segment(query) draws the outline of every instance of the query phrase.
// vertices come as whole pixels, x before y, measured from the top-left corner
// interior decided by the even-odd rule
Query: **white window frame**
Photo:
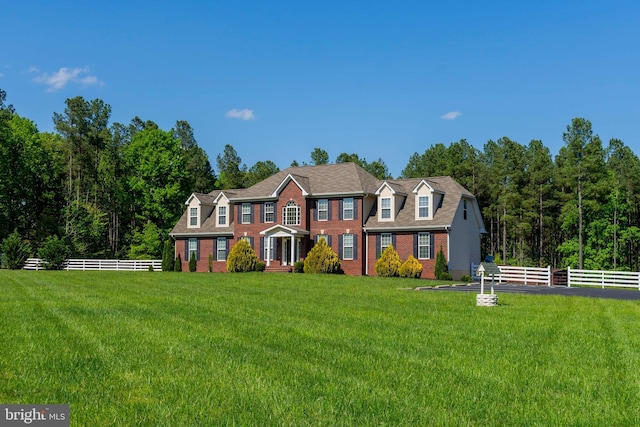
[[[422,219],[428,218],[430,217],[429,212],[429,204],[430,200],[429,196],[425,196],[421,195],[422,196],[418,196],[418,217]],[[423,205],[423,201],[425,202]]]
[[[193,227],[197,227],[198,225],[198,208],[196,207],[190,207],[189,212],[189,226]]]
[[[355,201],[354,198],[344,198],[343,201],[343,214],[342,216],[343,220],[353,220],[354,218],[354,205]]]
[[[264,219],[263,219],[265,223],[271,223],[275,222],[275,203],[271,202],[266,202],[264,205]]]
[[[317,204],[317,217],[318,221],[328,221],[328,207],[329,203],[328,199],[318,199]]]
[[[273,260],[274,258],[275,260],[276,239],[275,237],[265,237],[264,242],[264,248],[263,259],[267,261],[269,254]]]
[[[343,241],[342,255],[344,260],[353,260],[354,258],[354,234],[344,234],[342,239]],[[349,249],[349,255],[346,254]]]
[[[381,211],[381,219],[384,220],[391,220],[392,218],[391,212],[392,210],[392,206],[391,197],[381,197],[380,201]],[[385,202],[387,202],[389,206],[385,206]],[[385,214],[386,211],[386,216]]]
[[[242,206],[242,224],[247,224],[251,223],[251,216],[252,204],[250,203],[243,203]]]
[[[217,237],[216,254],[216,260],[219,261],[226,261],[228,249],[227,248],[227,239],[223,237],[219,237],[218,239]],[[223,257],[220,256],[221,251],[223,253]],[[220,245],[222,241],[223,245]]]
[[[227,206],[219,206],[218,209],[218,225],[226,225],[227,223]]]
[[[393,242],[393,240],[392,233],[381,233],[380,238],[380,253],[381,255],[388,246],[392,246]],[[384,242],[387,240],[388,238],[388,242]]]
[[[430,233],[426,232],[419,232],[418,235],[418,246],[417,251],[418,259],[430,259]]]
[[[296,202],[292,200],[287,203],[283,208],[283,216],[282,220],[284,225],[300,225],[300,207],[296,203]]]
[[[198,258],[198,240],[195,238],[189,238],[188,240],[188,244],[187,259],[184,261],[189,261],[191,257],[192,253],[194,253],[195,251],[196,257],[196,261]]]

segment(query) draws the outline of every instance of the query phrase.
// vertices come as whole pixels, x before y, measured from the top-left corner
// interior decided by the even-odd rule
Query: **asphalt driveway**
[[[541,295],[553,295],[578,296],[596,298],[603,298],[623,300],[640,300],[640,291],[628,289],[587,287],[576,288],[576,287],[569,288],[565,286],[539,286],[516,284],[495,284],[494,289],[496,294],[503,293],[515,293]],[[457,292],[470,292],[480,294],[480,283],[475,283],[467,285],[462,285],[442,286],[430,288],[419,288],[417,289],[423,291],[438,292],[446,291]],[[491,293],[491,286],[485,282],[485,293]]]

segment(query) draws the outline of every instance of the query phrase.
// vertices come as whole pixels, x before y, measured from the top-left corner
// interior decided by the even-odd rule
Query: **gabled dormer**
[[[384,222],[387,221],[391,222],[395,220],[398,213],[407,195],[399,189],[401,188],[395,184],[384,181],[380,186],[375,193],[377,197],[378,209],[378,221]]]
[[[215,218],[215,227],[229,227],[232,220],[232,211],[231,204],[224,192],[220,192],[214,201],[216,207]]]
[[[211,196],[205,194],[193,193],[191,195],[185,203],[187,206],[187,228],[200,228],[205,220],[210,214],[213,209],[213,201]]]
[[[415,199],[415,220],[428,220],[433,219],[438,208],[441,204],[444,194],[442,191],[436,190],[425,180],[423,179],[415,186],[412,192]]]

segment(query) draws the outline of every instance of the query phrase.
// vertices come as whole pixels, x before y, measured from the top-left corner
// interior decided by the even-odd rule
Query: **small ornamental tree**
[[[411,254],[407,259],[401,266],[399,270],[399,276],[407,278],[420,278],[423,270],[422,264]]]
[[[304,261],[303,272],[309,274],[336,274],[340,273],[340,262],[337,255],[330,246],[328,246],[324,237],[321,237],[308,254]]]
[[[31,247],[29,243],[22,240],[17,231],[15,231],[4,240],[0,249],[0,253],[4,253],[4,262],[9,269],[19,269],[23,267],[31,252]]]
[[[38,251],[38,255],[43,261],[44,268],[48,270],[58,270],[62,269],[69,254],[69,249],[65,242],[56,236],[49,236],[45,241]]]
[[[434,270],[434,274],[436,279],[441,279],[442,273],[448,273],[448,269],[443,250],[441,245],[440,249],[436,255],[436,258]],[[447,280],[446,278],[441,280]]]
[[[175,260],[174,264],[174,268],[173,271],[176,272],[181,272],[182,270],[182,265],[181,256],[179,253],[178,256]]]
[[[197,268],[197,261],[196,252],[194,251],[192,252],[191,253],[189,259],[189,271],[192,272],[196,272]]]
[[[162,271],[173,271],[174,267],[174,252],[173,245],[171,239],[167,239],[164,243],[161,268],[162,268]]]
[[[397,252],[392,245],[389,245],[383,252],[380,257],[377,261],[375,266],[375,270],[376,274],[380,277],[394,277],[398,276],[399,270],[402,264],[399,256]]]
[[[227,259],[227,270],[230,272],[248,272],[255,271],[258,260],[258,257],[247,239],[240,239],[234,246],[230,252]]]

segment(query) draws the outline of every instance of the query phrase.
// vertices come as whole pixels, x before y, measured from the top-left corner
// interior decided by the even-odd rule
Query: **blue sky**
[[[501,1],[483,2],[377,1],[267,2],[246,0],[241,2],[67,2],[16,1],[2,6],[0,53],[0,85],[18,113],[35,121],[41,131],[51,131],[53,112],[63,112],[65,99],[79,95],[87,99],[100,98],[113,107],[112,122],[128,123],[135,115],[169,129],[180,119],[192,124],[198,144],[208,152],[213,166],[225,144],[232,144],[248,167],[260,160],[271,160],[284,169],[294,160],[308,161],[314,146],[327,150],[332,162],[340,152],[356,153],[370,161],[382,157],[393,175],[398,176],[412,155],[440,142],[445,144],[465,138],[480,150],[487,140],[506,136],[523,144],[540,138],[555,156],[562,145],[562,133],[573,117],[587,117],[606,145],[613,137],[621,139],[638,154],[640,129],[640,1]]]

